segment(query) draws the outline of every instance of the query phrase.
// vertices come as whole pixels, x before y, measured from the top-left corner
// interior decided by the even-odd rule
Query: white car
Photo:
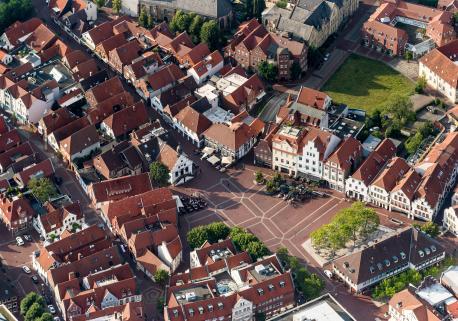
[[[27,274],[30,274],[31,272],[30,268],[26,266],[24,266],[22,267],[23,271]]]
[[[324,270],[324,274],[330,279],[332,279],[333,275],[333,273],[332,272],[328,270]]]
[[[51,314],[55,314],[56,312],[56,311],[53,305],[48,305],[48,308]]]
[[[24,240],[19,236],[17,237],[16,238],[16,242],[18,246],[20,246],[24,245]]]

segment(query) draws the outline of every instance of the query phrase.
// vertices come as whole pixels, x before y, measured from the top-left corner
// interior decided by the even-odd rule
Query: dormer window
[[[274,289],[274,285],[273,284],[269,284],[268,287],[269,291],[273,291]]]
[[[385,258],[384,263],[386,266],[387,267],[391,266],[390,265],[390,262],[387,258],[386,260]]]
[[[397,263],[398,261],[398,257],[397,256],[393,256],[392,258],[394,263]]]
[[[370,266],[369,269],[371,273],[374,273],[375,272],[375,268],[372,266]]]
[[[208,307],[209,312],[212,312],[213,310],[213,305],[209,304]]]
[[[285,286],[285,282],[284,281],[280,281],[279,284],[281,288],[284,288]]]
[[[263,289],[258,289],[257,292],[258,290],[258,295],[260,295],[260,296],[264,294],[264,293]]]
[[[424,257],[424,252],[421,250],[419,250],[418,253],[420,257]]]
[[[379,270],[382,270],[383,266],[381,263],[377,263],[377,266]]]
[[[174,317],[178,317],[178,310],[176,309],[175,308],[172,312]]]
[[[432,252],[434,252],[432,253],[436,252],[437,249],[436,248],[434,245],[430,245],[432,246],[430,247]]]
[[[427,254],[425,255],[429,255],[431,253],[430,249],[426,247],[424,250],[424,252]]]
[[[223,308],[223,303],[221,302],[219,302],[218,305],[219,310],[222,310]]]
[[[203,314],[204,310],[203,307],[199,306],[198,308],[199,314]]]
[[[402,260],[406,259],[406,254],[404,252],[400,252],[400,255]]]
[[[191,307],[189,310],[189,314],[190,316],[194,316],[194,311]]]

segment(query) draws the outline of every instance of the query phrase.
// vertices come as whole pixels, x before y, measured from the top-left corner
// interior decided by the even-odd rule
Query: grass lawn
[[[388,66],[381,62],[352,54],[329,80],[324,86],[322,90],[330,95],[334,102],[347,104],[351,108],[357,108],[365,110],[370,113],[390,102],[397,96],[408,96],[412,94],[414,90],[415,84],[407,78]]]

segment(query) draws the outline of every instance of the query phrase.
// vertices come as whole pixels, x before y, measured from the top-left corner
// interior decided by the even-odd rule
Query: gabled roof
[[[99,135],[95,126],[96,125],[89,125],[74,133],[60,142],[60,146],[71,156],[78,153],[91,146],[95,144],[99,143]]]
[[[327,160],[327,162],[333,162],[337,164],[341,170],[345,171],[349,170],[354,163],[358,158],[362,157],[362,146],[360,142],[352,137],[349,137],[342,141],[342,142],[338,147],[335,152],[331,154]]]
[[[10,166],[16,162],[19,161],[25,157],[29,156],[35,153],[29,141],[27,141],[23,143],[6,151],[7,152],[0,153],[0,166],[5,170]]]
[[[458,88],[458,64],[455,62],[458,61],[458,40],[455,40],[439,48],[434,49],[428,53],[420,59],[420,64],[423,64],[425,66],[450,85],[454,88]]]
[[[101,182],[91,184],[91,188],[93,195],[93,199],[94,203],[99,203],[111,201],[116,201],[125,198],[129,196],[133,196],[139,194],[144,193],[152,189],[150,178],[148,173],[137,174],[139,175],[129,176],[125,176],[118,178],[103,181]]]
[[[79,203],[72,203],[64,207],[59,208],[51,212],[38,216],[46,233],[49,233],[53,231],[62,227],[64,219],[68,218],[68,215],[72,214],[76,216],[76,220],[80,220],[84,216]]]
[[[385,167],[379,174],[371,184],[381,188],[387,192],[391,192],[397,183],[410,169],[410,167],[404,159],[399,157],[394,157],[389,161]]]
[[[122,135],[131,131],[137,128],[148,121],[148,116],[146,108],[143,102],[140,101],[131,106],[114,113],[102,121],[104,124],[112,130],[115,137]]]
[[[325,93],[311,88],[305,87],[301,87],[301,88],[297,97],[297,102],[305,105],[324,110],[325,108],[325,101],[331,98]]]
[[[175,116],[176,120],[182,124],[187,128],[193,132],[199,135],[208,129],[212,124],[210,120],[205,116],[194,109],[188,105],[180,111]]]
[[[397,311],[401,315],[406,315],[406,311],[411,311],[415,316],[417,321],[441,321],[441,319],[435,315],[428,305],[423,302],[409,288],[407,288],[397,293],[390,299],[389,304],[391,308]]]
[[[56,130],[68,124],[77,119],[77,116],[72,113],[69,109],[65,108],[60,108],[55,111],[50,111],[39,121],[41,128],[43,128],[45,135],[49,135]],[[72,92],[79,92],[76,90]]]
[[[89,100],[89,98],[93,98],[96,103],[99,103],[124,91],[124,88],[121,81],[118,77],[114,77],[90,89],[86,92],[86,96]],[[91,99],[89,103],[92,103]]]
[[[19,45],[19,39],[31,33],[41,25],[42,25],[42,21],[37,18],[32,18],[24,22],[17,21],[6,29],[4,33],[7,38],[12,45],[15,46]]]
[[[49,158],[41,162],[30,166],[25,168],[22,172],[15,174],[14,178],[16,181],[24,186],[26,186],[32,178],[36,178],[49,177],[54,174],[54,167],[51,160]]]
[[[19,219],[23,219],[25,218],[30,219],[36,215],[36,213],[26,198],[18,198],[13,200],[7,197],[3,194],[1,194],[0,205],[0,209],[4,215],[2,215],[4,222],[10,225],[10,228],[17,228],[20,226]]]
[[[14,129],[7,132],[0,134],[0,153],[2,153],[18,145],[22,142],[22,138],[21,137],[16,129]]]
[[[147,81],[152,90],[155,91],[175,82],[180,78],[184,77],[184,74],[179,68],[176,64],[169,64],[152,75],[148,76]]]

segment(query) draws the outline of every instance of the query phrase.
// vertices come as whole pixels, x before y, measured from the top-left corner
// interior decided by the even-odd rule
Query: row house
[[[52,0],[47,3],[50,15],[54,22],[58,24],[62,29],[79,42],[83,33],[90,29],[90,26],[97,20],[98,16],[97,14],[98,10],[96,3],[89,0],[70,0],[62,1]]]
[[[36,18],[32,18],[24,22],[18,21],[8,27],[0,37],[1,48],[5,49],[8,52],[12,51],[23,45],[25,45],[36,52],[40,52],[50,47],[58,37],[46,27],[40,19]]]
[[[230,124],[214,123],[202,134],[205,139],[205,146],[212,148],[220,153],[224,157],[228,157],[233,161],[238,160],[245,156],[253,147],[257,141],[259,136],[264,131],[264,122],[258,118],[253,118],[245,111],[232,118]]]
[[[174,55],[179,65],[185,68],[190,68],[194,66],[201,61],[211,53],[207,45],[207,44],[201,42],[195,46],[191,46],[191,48],[180,48],[178,52]]]
[[[176,85],[162,92],[158,95],[152,98],[151,101],[152,106],[157,109],[164,112],[163,117],[171,116],[170,113],[167,115],[166,109],[172,105],[184,100],[189,101],[189,103],[193,103],[197,99],[191,94],[197,89],[197,85],[192,77],[188,75],[189,76],[185,76],[177,81]],[[171,119],[164,118],[167,121],[171,121]]]
[[[177,206],[176,201],[170,190],[166,188],[160,188],[135,195],[116,201],[106,204],[102,209],[104,219],[115,235],[119,236],[136,260],[137,267],[149,277],[154,280],[154,275],[159,268],[172,274],[178,267],[182,259],[182,246],[180,237],[176,226],[177,222]]]
[[[100,149],[100,137],[95,125],[88,125],[60,141],[59,145],[60,147],[59,151],[62,155],[63,159],[69,164],[77,160],[82,160],[86,158],[96,152]]]
[[[442,142],[437,144],[430,150],[426,156],[415,168],[420,174],[422,178],[421,182],[416,192],[415,199],[412,203],[411,215],[416,218],[430,221],[434,219],[442,205],[448,192],[453,188],[458,170],[458,132],[448,133]]]
[[[106,236],[103,230],[96,226],[91,226],[61,239],[44,247],[37,256],[33,257],[33,266],[44,279],[56,301],[57,306],[65,320],[73,320],[73,318],[82,317],[97,312],[101,318],[112,315],[113,309],[122,308],[131,302],[141,307],[142,297],[138,289],[135,277],[128,264],[124,262],[117,246],[113,245],[113,241]]]
[[[399,157],[395,157],[390,159],[386,165],[369,186],[368,192],[371,203],[377,206],[382,208],[389,209],[390,205],[390,199],[391,193],[395,187],[397,183],[410,169],[410,167],[405,160]]]
[[[441,47],[434,49],[419,60],[419,76],[424,78],[430,87],[438,91],[448,99],[451,103],[458,103],[458,54],[457,56],[458,48],[458,40],[455,40]]]
[[[271,31],[287,34],[294,39],[305,42],[315,48],[321,47],[332,34],[336,33],[339,29],[359,7],[359,2],[355,0],[333,1],[322,0],[312,2],[301,0],[282,8],[275,5],[262,12],[262,23]]]
[[[19,188],[23,188],[27,186],[31,179],[48,178],[53,178],[55,171],[54,166],[50,158],[49,158],[39,162],[34,163],[24,168],[19,172],[14,175],[13,178]]]
[[[78,203],[72,203],[59,208],[54,208],[52,205],[48,204],[48,212],[35,218],[34,226],[40,236],[47,240],[60,239],[62,234],[65,231],[77,231],[81,229],[85,223],[84,215],[81,208],[80,204]]]
[[[390,300],[388,304],[388,315],[390,316],[390,320],[397,321],[405,321],[409,320],[414,321],[419,321],[423,320],[432,321],[440,321],[445,319],[440,318],[431,306],[423,300],[417,296],[413,290],[410,287],[395,294]]]
[[[63,125],[49,133],[47,136],[47,143],[52,147],[54,151],[58,152],[60,148],[60,142],[62,141],[71,135],[84,128],[90,125],[90,123],[87,117],[82,117],[74,119],[73,118],[69,119],[69,122],[65,121]]]
[[[109,56],[108,63],[115,71],[122,75],[124,72],[124,68],[128,65],[132,64],[133,61],[141,56],[141,46],[137,40],[133,40],[116,48],[115,48],[109,52]]]
[[[265,128],[264,131],[255,147],[253,148],[254,152],[254,164],[264,166],[272,169],[272,156],[273,152],[272,147],[272,140],[274,136],[280,127],[280,126],[274,123],[270,122],[265,124]]]
[[[18,131],[16,130],[18,129],[13,129],[8,131],[1,134],[0,135],[0,153],[3,153],[15,147],[18,147],[23,141],[22,137],[20,136]]]
[[[204,144],[204,139],[205,139],[203,135],[206,130],[212,126],[212,122],[203,114],[198,111],[191,106],[195,104],[194,102],[193,104],[185,106],[182,110],[177,113],[173,118],[174,126],[178,131],[192,143],[198,147],[202,147]]]
[[[97,45],[95,49],[95,53],[106,63],[110,62],[109,61],[109,56],[111,51],[128,43],[128,41],[125,36],[124,33],[119,33],[108,38]]]
[[[148,114],[145,106],[143,102],[139,101],[133,105],[116,112],[104,119],[101,124],[100,128],[104,133],[104,134],[113,139],[125,137],[132,131],[138,128],[142,125],[146,123],[148,119]]]
[[[458,187],[455,187],[455,189],[452,195],[451,202],[451,206],[445,209],[444,212],[443,223],[443,227],[458,237]]]
[[[31,144],[27,141],[4,152],[0,154],[0,173],[4,173],[19,163],[35,154],[35,152],[32,148]]]
[[[385,279],[403,272],[410,269],[420,271],[441,261],[445,258],[445,252],[442,246],[435,240],[430,237],[426,234],[412,227],[407,227],[387,235],[382,239],[372,245],[335,259],[332,263],[332,268],[335,275],[339,278],[355,293],[360,293],[366,289],[375,285]]]
[[[146,52],[139,57],[133,60],[132,64],[125,66],[123,74],[124,78],[134,86],[143,78],[156,72],[163,64],[163,62],[159,54],[154,52]]]
[[[123,141],[111,147],[113,148],[107,150],[96,156],[93,160],[93,165],[97,172],[106,179],[118,178],[124,176],[137,175],[141,173],[143,169],[143,163],[139,151],[127,141]]]
[[[314,179],[321,179],[323,176],[323,169],[325,160],[335,151],[341,140],[341,139],[331,133],[313,127],[309,127],[282,125],[272,140],[272,168],[277,171],[284,172],[294,176],[305,176]]]
[[[396,155],[396,147],[390,139],[384,139],[370,155],[369,155],[352,175],[353,176],[347,178],[345,182],[345,192],[347,197],[353,198],[361,201],[370,202],[369,187],[376,177],[388,161]]]
[[[143,161],[143,167],[147,170],[152,162],[158,161],[165,165],[168,168],[170,177],[169,182],[172,185],[180,185],[194,178],[196,171],[196,167],[194,163],[178,144],[175,148],[166,141],[166,137],[162,137],[167,135],[165,129],[161,126],[159,122],[154,123],[149,123],[142,126],[131,134],[131,142],[133,146],[135,146]]]
[[[223,68],[224,62],[223,57],[220,52],[216,50],[202,59],[191,67],[187,72],[187,74],[192,76],[197,84],[200,85],[209,79]]]
[[[178,80],[184,77],[185,75],[179,68],[176,64],[168,64],[160,69],[154,73],[146,77],[146,79],[142,79],[138,82],[138,86],[136,86],[136,90],[143,99],[151,99],[152,107],[156,107],[153,99],[160,94],[165,91],[177,84]],[[158,109],[159,113],[163,110]]]
[[[118,17],[119,18],[105,22],[83,33],[81,37],[81,42],[94,52],[97,46],[103,41],[115,35],[115,31],[114,27],[119,24],[129,19],[125,16]]]
[[[119,111],[130,106],[133,106],[135,102],[133,97],[128,91],[122,91],[101,102],[87,111],[87,119],[93,124],[99,126],[106,118]]]
[[[421,181],[421,177],[412,167],[408,172],[404,174],[400,180],[395,185],[390,194],[390,205],[389,210],[392,211],[392,210],[404,213],[409,217],[412,209],[412,202],[414,198]]]
[[[276,255],[268,256],[253,262],[246,252],[237,253],[229,240],[213,244],[205,243],[202,247],[191,253],[191,261],[195,265],[189,271],[172,276],[165,297],[164,320],[190,319],[203,320],[215,317],[221,320],[230,320],[241,321],[252,320],[255,314],[264,313],[267,318],[294,305],[294,285],[290,271],[284,271]],[[224,278],[224,284],[234,284],[234,286],[223,286],[220,277]]]
[[[70,123],[78,118],[75,114],[72,113],[69,109],[65,108],[60,108],[55,111],[50,111],[39,120],[38,125],[38,131],[45,141],[47,141],[48,136],[53,132],[58,129]]]
[[[292,100],[289,94],[284,105],[281,106],[277,112],[275,120],[278,125],[284,122],[291,122],[303,125],[304,126],[310,126],[325,129],[329,128],[329,116],[326,110],[311,106],[307,103],[302,103],[298,101],[299,97],[294,101]]]
[[[83,315],[76,316],[72,316],[72,321],[99,321],[103,316],[103,320],[110,321],[142,321],[146,320],[146,316],[142,302],[129,302],[122,306],[117,306],[111,307],[102,311],[94,309],[92,311],[88,311]]]
[[[36,213],[27,199],[22,197],[10,197],[5,194],[1,194],[0,205],[0,217],[1,221],[5,224],[7,228],[12,234],[16,234],[28,230],[32,226],[33,218],[35,217]]]
[[[88,195],[92,202],[95,208],[99,209],[107,203],[123,199],[124,198],[142,193],[151,190],[152,187],[148,172],[133,176],[125,176],[96,183],[91,184],[88,189]]]
[[[323,168],[323,179],[327,181],[330,188],[334,189],[341,192],[345,192],[345,182],[349,175],[354,172],[361,162],[363,154],[363,149],[360,142],[352,137],[350,137],[343,140],[332,154],[325,160]]]
[[[306,44],[292,40],[276,34],[268,32],[265,27],[254,19],[240,26],[229,45],[224,48],[224,52],[225,56],[233,58],[236,62],[244,68],[257,71],[258,67],[261,62],[267,62],[275,64],[278,69],[278,74],[276,78],[286,80],[291,79],[291,69],[293,62],[297,62],[302,72],[307,71],[307,54],[308,48]]]
[[[100,103],[124,91],[123,85],[119,77],[114,77],[107,80],[97,85],[86,91],[85,95],[88,103],[90,107],[96,107]]]

